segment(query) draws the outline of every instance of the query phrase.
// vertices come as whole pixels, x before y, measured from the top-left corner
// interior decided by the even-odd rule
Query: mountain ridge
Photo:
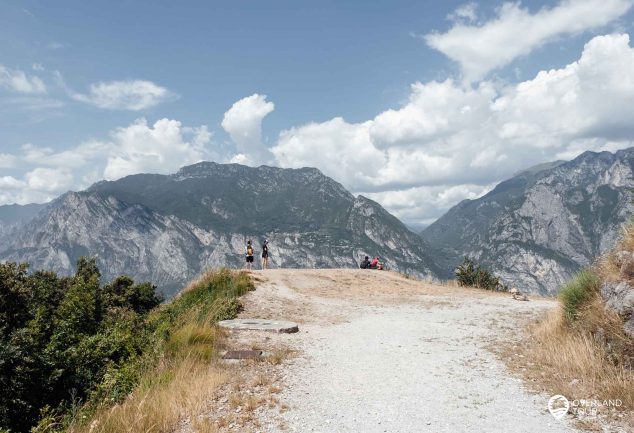
[[[590,264],[602,253],[615,244],[621,225],[628,221],[634,211],[631,201],[631,190],[634,186],[634,147],[614,152],[585,152],[572,160],[539,170],[525,170],[498,185],[481,198],[460,202],[421,233],[433,247],[445,252],[451,259],[440,264],[445,267],[453,267],[465,256],[469,256],[489,267],[508,283],[520,286],[523,290],[550,294],[582,267]]]
[[[380,255],[391,269],[423,277],[437,277],[440,270],[431,257],[423,241],[377,203],[363,196],[355,197],[338,183],[322,174],[319,170],[307,168],[294,170],[209,163],[200,163],[183,168],[173,175],[140,174],[109,182],[100,182],[83,191],[66,193],[47,206],[45,210],[22,226],[0,250],[0,260],[30,262],[35,269],[46,268],[64,274],[72,273],[75,259],[82,255],[96,255],[105,278],[127,273],[137,281],[150,280],[160,285],[169,295],[206,268],[218,266],[244,267],[244,246],[249,238],[257,245],[265,238],[270,238],[271,261],[274,266],[291,267],[356,267],[364,255]]]

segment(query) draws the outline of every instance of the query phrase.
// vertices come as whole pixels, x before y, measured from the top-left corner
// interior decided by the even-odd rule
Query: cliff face
[[[269,167],[251,168],[242,166],[200,163],[183,169],[173,175],[135,175],[113,182],[100,182],[84,192],[65,194],[15,230],[0,247],[0,260],[29,262],[34,269],[44,268],[67,274],[72,272],[77,257],[97,255],[100,268],[106,280],[122,274],[132,275],[136,281],[150,280],[170,294],[205,268],[221,266],[243,267],[246,240],[251,239],[256,245],[256,252],[264,238],[270,239],[271,265],[287,267],[356,267],[364,255],[379,255],[392,269],[420,276],[435,277],[440,270],[428,255],[428,248],[421,239],[376,203],[363,197],[356,198],[337,183],[314,169],[287,170]]]
[[[0,245],[7,240],[10,235],[33,218],[41,210],[47,206],[44,204],[30,204],[22,206],[13,204],[15,205],[6,205],[0,206]]]
[[[559,286],[580,268],[589,264],[601,253],[613,247],[618,237],[622,224],[630,219],[634,210],[632,190],[634,186],[634,148],[613,153],[605,152],[599,153],[587,152],[569,162],[559,162],[530,169],[500,184],[492,191],[479,199],[464,201],[453,208],[436,222],[424,230],[422,234],[434,248],[445,252],[445,256],[439,256],[444,267],[453,268],[466,255],[491,268],[508,284],[516,285],[522,290],[544,293],[555,293]]]

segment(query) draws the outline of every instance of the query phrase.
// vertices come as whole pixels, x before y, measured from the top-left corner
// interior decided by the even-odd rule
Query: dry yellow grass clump
[[[551,394],[561,394],[572,400],[586,399],[611,400],[620,399],[623,403],[622,409],[634,410],[634,375],[621,353],[616,353],[606,345],[605,341],[591,333],[591,326],[571,327],[562,310],[558,309],[530,328],[528,343],[517,348],[521,358],[514,358],[517,367],[521,367],[532,383],[538,384],[541,389]],[[602,325],[608,332],[621,337],[622,333],[616,320],[609,312],[605,312],[606,316]],[[605,311],[599,302],[594,302],[592,306],[588,307],[588,313],[599,316]],[[526,360],[529,364],[527,369]]]
[[[182,420],[191,419],[202,413],[215,392],[227,379],[227,373],[211,363],[202,361],[198,356],[192,356],[175,362],[171,361],[153,373],[153,378],[140,386],[122,403],[109,408],[105,407],[96,412],[91,422],[71,428],[71,432],[82,433],[86,432],[97,433],[144,432],[168,432],[175,431]]]
[[[560,307],[538,322],[530,326],[527,339],[513,349],[510,354],[511,365],[522,371],[540,390],[553,394],[562,394],[570,400],[593,399],[601,401],[608,400],[619,400],[622,404],[617,410],[634,412],[634,342],[623,330],[623,318],[605,306],[600,290],[602,284],[607,281],[633,281],[634,272],[629,275],[618,262],[617,255],[620,251],[634,251],[634,225],[628,225],[624,230],[622,239],[615,249],[597,261],[595,266],[582,272],[562,288],[559,298]],[[614,410],[602,408],[605,413]]]

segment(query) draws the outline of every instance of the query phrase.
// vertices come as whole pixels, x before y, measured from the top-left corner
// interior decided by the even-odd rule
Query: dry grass
[[[190,357],[177,361],[169,361],[154,375],[154,379],[137,388],[123,403],[111,407],[98,410],[90,425],[72,425],[69,432],[78,433],[163,432],[170,432],[175,430],[181,421],[192,418],[202,413],[213,394],[227,379],[227,374],[217,367],[197,357]],[[206,427],[198,431],[213,431]]]
[[[218,429],[216,425],[208,418],[204,418],[198,419],[192,425],[194,433],[217,433]]]
[[[284,362],[284,360],[288,359],[296,355],[296,351],[287,347],[281,347],[283,348],[278,348],[273,351],[266,359],[270,364],[274,365],[278,365]]]
[[[602,256],[597,262],[595,267],[595,271],[603,280],[612,282],[621,280],[630,282],[634,282],[634,269],[631,262],[622,263],[618,255],[619,252],[624,251],[634,252],[634,221],[624,226],[620,240],[612,251]]]
[[[122,402],[113,406],[106,402],[97,407],[87,420],[84,415],[72,421],[68,431],[75,433],[145,433],[150,432],[163,433],[177,431],[179,427],[188,422],[196,432],[207,433],[217,432],[217,426],[211,419],[198,417],[209,410],[217,392],[233,379],[226,366],[217,361],[217,354],[226,344],[227,333],[215,326],[218,317],[226,313],[228,304],[254,287],[247,273],[225,270],[206,273],[188,285],[166,308],[174,319],[166,325],[170,330],[160,348],[160,355],[155,363],[148,365],[134,391]],[[242,407],[243,401],[237,403]]]
[[[591,323],[572,327],[565,317],[561,309],[552,312],[543,320],[533,325],[529,330],[530,338],[506,352],[507,360],[515,370],[522,372],[528,383],[532,383],[541,391],[545,391],[550,394],[563,394],[570,400],[581,399],[620,399],[623,403],[622,409],[629,410],[634,409],[634,375],[628,367],[614,357],[613,351],[602,340],[597,338],[589,331]],[[617,335],[622,339],[622,332],[615,317],[605,311],[599,302],[595,302],[584,309],[583,316],[592,321],[601,321],[607,333]]]
[[[623,330],[623,319],[610,309],[606,309],[600,290],[602,282],[626,281],[634,283],[634,267],[624,259],[625,251],[634,252],[634,224],[624,227],[622,239],[612,252],[605,255],[590,269],[583,272],[563,287],[560,295],[561,307],[530,327],[527,338],[505,351],[507,361],[514,370],[518,371],[538,390],[552,395],[563,394],[570,400],[620,400],[623,405],[616,409],[599,406],[598,411],[634,428],[634,342]],[[577,426],[588,431],[601,431],[596,420],[580,418]]]
[[[263,387],[268,385],[271,383],[271,379],[266,375],[262,373],[258,373],[252,381],[252,387],[256,387],[261,386]]]
[[[171,356],[190,357],[195,357],[206,360],[210,360],[226,337],[226,332],[216,326],[210,325],[203,325],[196,323],[187,323],[170,335],[167,345],[168,352]]]

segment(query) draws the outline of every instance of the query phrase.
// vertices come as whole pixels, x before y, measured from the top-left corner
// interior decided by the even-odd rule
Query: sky
[[[479,1],[265,1],[113,1],[106,2],[0,0],[0,204],[46,202],[69,190],[81,190],[102,179],[112,180],[140,172],[173,173],[181,166],[204,160],[294,168],[314,166],[352,191],[376,200],[411,227],[425,227],[462,199],[478,197],[518,171],[546,161],[570,159],[587,150],[616,150],[634,145],[634,48],[630,37],[634,23],[634,0]]]

